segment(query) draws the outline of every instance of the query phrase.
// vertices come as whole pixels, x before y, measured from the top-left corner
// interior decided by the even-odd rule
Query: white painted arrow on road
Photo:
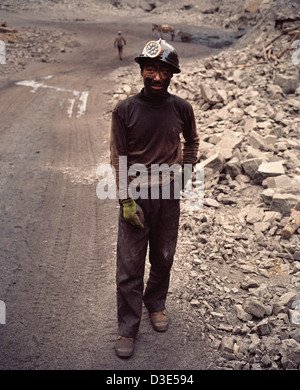
[[[51,79],[53,75],[44,76],[33,80],[25,80],[14,83],[20,86],[26,86],[31,88],[30,92],[34,93],[40,88],[50,89],[54,90],[58,92],[65,92],[70,93],[73,97],[68,99],[64,98],[59,99],[61,107],[67,99],[68,104],[67,113],[70,119],[72,117],[76,101],[78,102],[77,107],[77,113],[76,118],[78,118],[85,114],[87,103],[88,96],[89,92],[87,91],[80,92],[80,91],[63,88],[45,84],[45,83],[41,81]]]

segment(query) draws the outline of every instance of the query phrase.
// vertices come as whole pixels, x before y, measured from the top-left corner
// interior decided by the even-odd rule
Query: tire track
[[[28,368],[61,368],[63,363],[65,368],[88,365],[93,353],[97,354],[97,340],[94,336],[104,331],[98,326],[103,325],[101,318],[101,299],[108,282],[104,282],[108,268],[105,251],[111,250],[111,240],[101,236],[103,222],[109,220],[111,214],[103,217],[104,207],[97,202],[95,187],[95,183],[87,185],[82,178],[72,174],[73,167],[96,166],[95,144],[90,140],[95,136],[86,119],[69,121],[67,125],[57,113],[53,118],[56,125],[55,134],[55,144],[52,154],[53,165],[49,168],[47,182],[42,202],[35,217],[36,228],[28,231],[32,235],[29,239],[30,256],[35,260],[35,269],[28,274],[21,269],[19,275],[26,278],[28,285],[38,284],[39,288],[32,291],[28,297],[31,305],[26,314],[27,326],[40,330],[34,336],[35,341],[30,344],[29,350],[38,354],[39,358],[29,363],[28,353],[23,349],[14,363],[17,367]],[[85,356],[85,364],[78,356],[77,351],[86,349],[84,342],[89,344],[89,358]],[[17,339],[25,337],[25,329],[19,335]],[[11,290],[8,294],[16,300],[16,296]],[[95,330],[87,332],[87,324]],[[73,342],[70,346],[70,334],[73,334]],[[15,333],[20,332],[19,328]]]

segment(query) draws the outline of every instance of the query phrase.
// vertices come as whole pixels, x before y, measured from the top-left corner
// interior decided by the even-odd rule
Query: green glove
[[[186,183],[191,179],[192,175],[193,169],[191,164],[184,164],[181,171],[182,173],[182,190],[184,190]]]
[[[144,228],[144,216],[143,212],[141,208],[133,199],[129,198],[121,201],[121,203],[123,207],[123,216],[126,222],[136,227],[143,228]]]

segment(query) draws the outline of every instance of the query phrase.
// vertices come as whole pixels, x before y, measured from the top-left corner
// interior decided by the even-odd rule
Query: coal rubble
[[[181,219],[177,251],[172,277],[170,299],[176,300],[186,314],[186,327],[182,330],[186,337],[201,337],[208,341],[217,358],[209,364],[209,369],[256,370],[298,370],[300,366],[300,225],[296,225],[287,239],[281,233],[291,219],[291,212],[300,203],[300,105],[299,64],[293,62],[293,50],[285,50],[299,30],[299,23],[289,23],[290,34],[275,27],[276,19],[266,29],[262,29],[244,45],[239,44],[214,56],[184,66],[183,72],[172,79],[170,92],[178,95],[187,100],[193,105],[201,140],[198,163],[195,168],[192,190],[195,194],[203,189],[203,182],[199,184],[200,171],[204,176],[204,191],[202,200],[191,208],[191,198],[183,196]],[[139,91],[141,87],[139,73],[134,66],[113,72],[112,77],[118,87],[109,100],[110,108],[123,98]],[[129,78],[134,84],[125,83]]]

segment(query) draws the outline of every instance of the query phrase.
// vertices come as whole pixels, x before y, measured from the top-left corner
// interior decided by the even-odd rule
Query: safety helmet
[[[142,53],[134,59],[137,63],[142,64],[149,60],[157,60],[161,62],[165,63],[171,66],[173,73],[180,73],[181,71],[179,65],[179,61],[177,52],[174,47],[167,43],[165,40],[160,39],[157,41],[149,41],[145,46]]]

